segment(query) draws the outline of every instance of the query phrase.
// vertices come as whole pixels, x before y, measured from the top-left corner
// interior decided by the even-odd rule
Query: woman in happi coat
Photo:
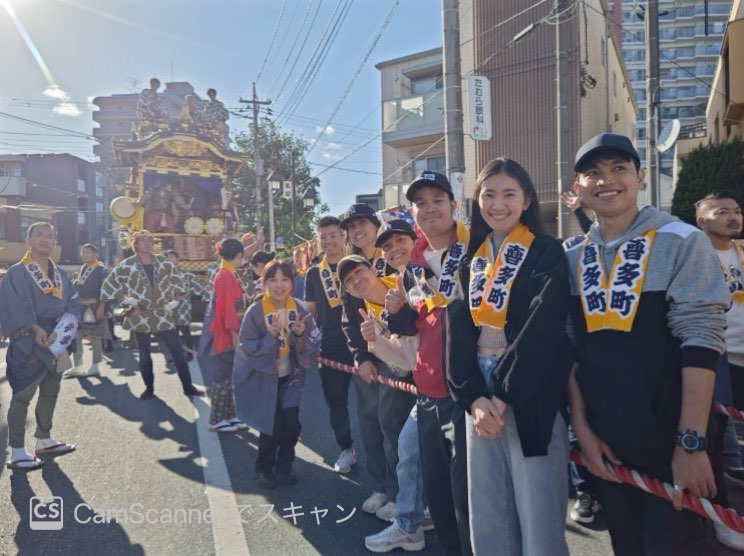
[[[258,482],[264,488],[274,488],[277,482],[293,485],[297,480],[292,468],[300,432],[299,406],[304,387],[305,370],[311,365],[320,345],[320,333],[305,303],[291,296],[294,276],[290,262],[274,260],[266,265],[263,275],[264,294],[247,310],[240,329],[240,346],[236,353],[233,379],[237,414],[240,419],[260,432],[258,454],[255,465]]]
[[[211,380],[211,405],[210,430],[217,432],[234,432],[248,427],[236,418],[232,379],[235,353],[239,345],[240,316],[244,309],[244,294],[236,275],[236,270],[241,266],[243,258],[243,246],[239,240],[231,238],[221,242],[219,249],[221,261],[212,283],[212,291],[211,300],[205,315],[199,348],[204,374]]]
[[[450,337],[448,382],[454,398],[466,411],[467,478],[470,514],[469,525],[474,554],[503,555],[569,555],[565,539],[565,517],[568,499],[568,435],[565,414],[568,375],[573,361],[572,348],[565,331],[570,299],[566,260],[560,242],[543,232],[536,190],[526,170],[512,159],[498,158],[485,166],[478,177],[474,194],[474,208],[467,256],[459,271],[465,299],[451,303],[448,308],[451,329],[458,332]]]

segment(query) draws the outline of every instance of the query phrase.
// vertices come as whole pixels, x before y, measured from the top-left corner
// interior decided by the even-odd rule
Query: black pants
[[[186,347],[193,350],[193,338],[191,334],[190,328],[189,324],[184,326],[178,326],[177,329],[180,335],[182,340]]]
[[[281,377],[279,383],[276,411],[272,436],[261,432],[258,444],[258,453],[255,465],[256,471],[271,472],[275,466],[281,472],[287,472],[291,470],[295,455],[295,447],[298,441],[301,430],[301,425],[299,421],[299,407],[281,408],[281,400],[282,386],[286,383],[289,377]]]
[[[339,447],[343,450],[351,448],[353,443],[351,435],[350,421],[348,407],[348,393],[352,375],[329,367],[321,366],[319,370],[324,398],[330,412],[330,423]],[[346,348],[342,350],[321,350],[321,356],[342,363],[353,365],[353,358]]]
[[[415,397],[408,393],[382,385],[376,382],[368,384],[358,377],[353,377],[356,395],[357,415],[361,437],[365,450],[368,472],[372,479],[372,491],[386,493],[389,500],[395,501],[398,493],[398,482],[396,470],[398,462],[398,438],[415,402]],[[377,371],[382,373],[387,369],[381,364]]]
[[[744,367],[739,366],[729,363],[730,374],[731,378],[733,399],[734,406],[740,409],[744,409]]]
[[[194,389],[191,379],[189,370],[181,343],[176,328],[164,331],[155,333],[155,335],[161,343],[165,345],[172,357],[185,394]],[[139,365],[146,388],[150,390],[154,390],[154,380],[153,365],[151,355],[151,333],[134,332],[139,352]]]
[[[424,485],[428,498],[430,512],[440,544],[447,555],[472,555],[469,532],[469,518],[467,488],[467,474],[465,424],[465,415],[463,409],[456,405],[451,398],[431,398],[420,395],[417,402],[417,418],[419,445]]]

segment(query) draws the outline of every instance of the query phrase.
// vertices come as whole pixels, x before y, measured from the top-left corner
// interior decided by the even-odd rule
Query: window
[[[422,172],[427,171],[431,171],[443,173],[446,167],[446,157],[442,155],[433,157],[423,158],[416,159],[412,164],[414,175],[418,175]]]
[[[25,216],[21,215],[21,235],[24,240],[27,234],[28,229],[34,222],[45,221],[42,219]]]
[[[87,192],[86,191],[86,184],[84,180],[82,179],[78,179],[77,182],[77,191],[83,193]]]
[[[95,172],[95,195],[101,197],[103,196],[103,174],[99,172]]]
[[[617,77],[616,72],[613,71],[613,94],[616,98],[617,96]]]
[[[434,91],[443,88],[443,78],[442,74],[437,74],[435,75],[430,75],[411,79],[411,94],[421,94]]]
[[[15,177],[21,177],[22,173],[22,168],[20,163],[7,163],[3,164],[0,164],[0,176]]]
[[[87,221],[85,212],[78,212],[77,214],[77,218],[78,224],[82,225],[86,225]]]
[[[103,218],[105,214],[104,211],[104,205],[102,202],[98,201],[96,203],[96,213],[100,216],[98,217]]]

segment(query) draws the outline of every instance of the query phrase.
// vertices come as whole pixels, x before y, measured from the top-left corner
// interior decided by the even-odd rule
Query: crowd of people
[[[51,437],[52,418],[60,383],[61,351],[73,345],[67,315],[81,324],[78,334],[92,339],[94,368],[100,362],[107,303],[127,307],[125,322],[136,338],[146,401],[155,395],[151,335],[168,348],[186,396],[206,395],[192,384],[185,354],[198,353],[211,398],[210,430],[222,434],[250,428],[260,433],[255,468],[257,485],[266,490],[299,482],[292,465],[302,428],[299,413],[306,375],[317,366],[338,454],[333,470],[344,475],[358,462],[349,416],[349,390],[353,388],[368,480],[363,510],[391,524],[364,541],[372,552],[424,549],[424,531],[434,528],[441,548],[447,554],[568,555],[565,531],[570,443],[581,450],[586,467],[569,467],[577,497],[569,515],[578,523],[590,523],[602,507],[615,554],[712,554],[715,550],[703,519],[681,507],[684,492],[728,506],[727,487],[744,481],[744,471],[733,422],[714,411],[714,401],[744,408],[744,258],[741,204],[734,194],[717,189],[696,203],[697,228],[652,207],[638,208],[637,197],[645,178],[638,154],[627,137],[603,133],[584,144],[575,156],[573,191],[563,201],[597,216],[583,235],[561,241],[544,232],[538,194],[528,173],[517,161],[499,157],[482,168],[476,181],[469,227],[455,220],[457,204],[448,178],[436,172],[422,172],[406,190],[415,227],[402,218],[382,222],[370,206],[355,203],[343,216],[323,216],[315,223],[322,257],[300,277],[293,263],[261,251],[262,237],[227,238],[219,244],[220,263],[211,270],[204,294],[210,301],[198,347],[189,337],[185,303],[195,287],[178,267],[178,253],[154,254],[150,232],[134,233],[133,254],[107,274],[99,268],[92,245],[82,248],[85,263],[75,284],[49,259],[56,237],[53,226],[39,222],[28,229],[29,254],[9,270],[0,290],[0,326],[9,339],[7,373],[13,394],[8,414],[11,467],[28,470],[42,465],[41,454],[71,452],[75,447]],[[626,466],[674,485],[673,504],[618,480],[606,462]],[[24,428],[28,404],[38,389],[35,454],[25,450]],[[743,549],[742,535],[716,523],[715,535],[725,545]],[[416,387],[417,395],[381,384],[380,376]],[[337,370],[330,362],[355,366],[356,376]]]

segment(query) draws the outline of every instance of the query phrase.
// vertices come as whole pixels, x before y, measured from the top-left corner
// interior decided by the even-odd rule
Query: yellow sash
[[[726,281],[729,286],[732,295],[732,299],[734,303],[744,304],[744,291],[737,290],[737,280],[730,270],[723,263],[721,264],[725,277]],[[734,241],[734,246],[737,256],[742,274],[744,277],[744,249],[741,242],[737,241]]]
[[[83,265],[82,267],[77,281],[78,285],[84,284],[92,272],[94,270],[98,267],[100,263],[97,259],[94,259],[92,263]]]
[[[339,293],[340,288],[338,278],[335,272],[332,271],[330,265],[325,257],[324,257],[319,265],[319,270],[321,283],[325,292],[328,303],[333,308],[340,306],[342,302]]]
[[[457,274],[460,263],[465,255],[469,238],[469,230],[462,222],[456,221],[456,227],[457,241],[448,248],[442,266],[442,272],[438,281],[437,292],[433,292],[426,281],[423,269],[414,272],[417,283],[424,296],[428,311],[430,311],[435,307],[446,307],[450,301],[455,299],[457,291],[457,286],[459,279]]]
[[[378,305],[365,299],[365,307],[368,314],[377,320],[383,322],[387,322],[389,316],[383,305]],[[388,290],[396,287],[397,276],[393,275],[394,276],[388,276],[380,277],[379,280],[386,286]]]
[[[286,318],[283,321],[281,330],[277,338],[279,345],[279,355],[282,357],[289,353],[289,349],[288,335],[291,327],[298,318],[298,310],[294,299],[290,296],[286,300],[285,311]],[[271,327],[272,319],[278,311],[272,303],[268,293],[262,295],[261,301],[263,313],[267,329]]]
[[[223,259],[221,259],[220,263],[219,268],[227,270],[232,273],[234,274],[236,273],[236,269],[232,264],[227,261]]]
[[[647,265],[655,235],[655,230],[650,230],[641,236],[628,240],[619,247],[613,263],[609,285],[600,253],[599,247],[588,239],[584,240],[583,247],[578,266],[578,287],[588,333],[600,330],[615,330],[627,332],[631,330],[641,296]]]
[[[61,300],[63,293],[63,284],[60,271],[50,258],[49,261],[54,269],[54,278],[53,282],[46,273],[32,257],[30,251],[24,255],[21,261],[28,273],[44,295],[50,294]]]
[[[503,330],[505,325],[511,287],[525,259],[535,236],[524,224],[518,224],[506,237],[499,250],[498,255],[494,257],[490,233],[476,252],[471,262],[469,291],[471,316],[475,324],[479,326],[486,325]]]

